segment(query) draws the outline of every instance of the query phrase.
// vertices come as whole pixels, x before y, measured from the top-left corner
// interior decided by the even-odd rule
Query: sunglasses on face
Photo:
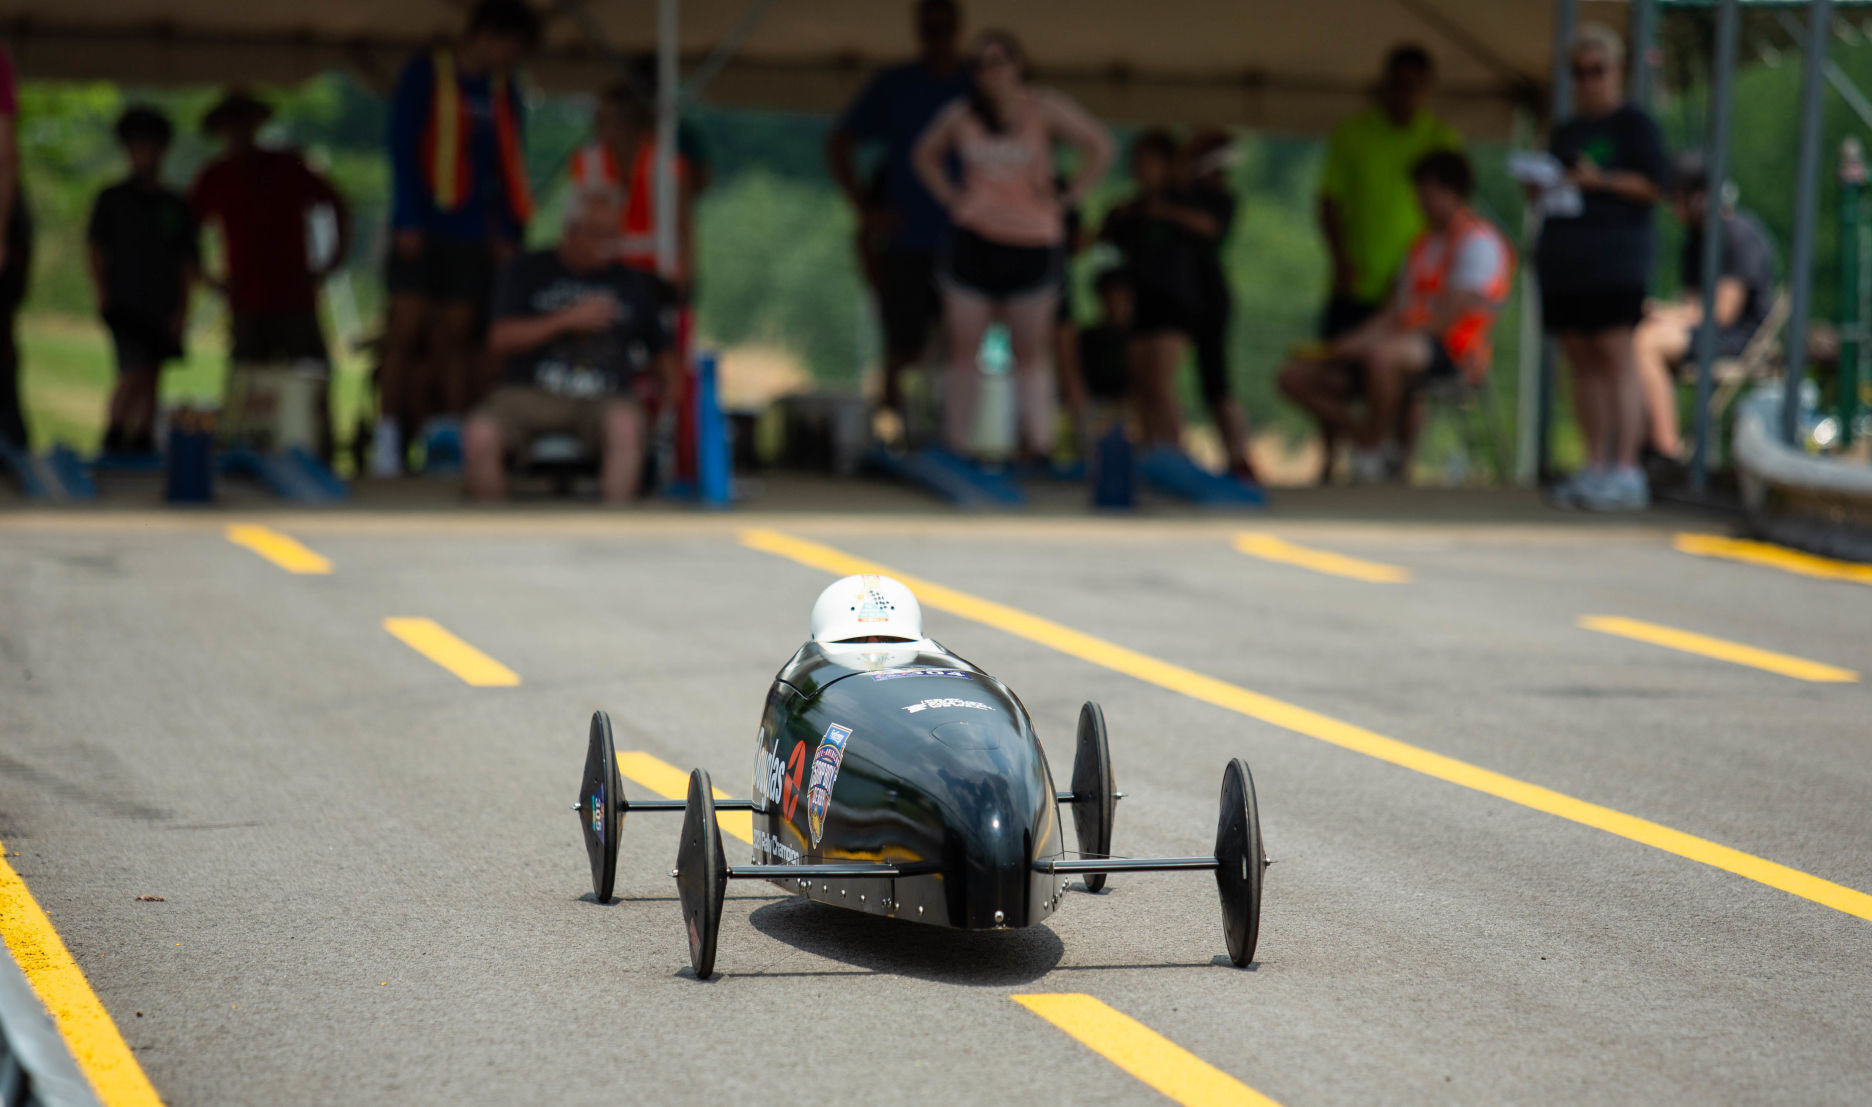
[[[1577,79],[1593,79],[1605,76],[1609,71],[1609,67],[1602,63],[1589,63],[1585,64],[1576,64],[1571,67],[1571,73]]]
[[[982,55],[975,60],[974,68],[978,70],[984,70],[1012,64],[1012,60],[1007,55],[997,52]]]

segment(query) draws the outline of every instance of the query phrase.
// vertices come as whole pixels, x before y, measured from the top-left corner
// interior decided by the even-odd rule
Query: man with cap
[[[199,223],[219,228],[224,271],[217,283],[226,296],[231,324],[230,359],[236,364],[328,363],[327,349],[317,314],[317,295],[323,280],[342,265],[349,251],[350,221],[346,201],[326,177],[313,170],[295,150],[261,148],[256,137],[271,115],[271,107],[241,89],[230,90],[204,117],[203,130],[223,140],[223,154],[202,169],[191,188],[190,201]],[[308,252],[308,219],[319,209],[329,210],[336,224],[336,242],[328,257],[313,261]]]

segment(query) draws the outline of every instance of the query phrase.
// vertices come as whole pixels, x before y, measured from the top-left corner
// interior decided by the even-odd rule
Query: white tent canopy
[[[1538,103],[1550,72],[1555,0],[974,0],[963,0],[965,28],[1004,27],[1022,37],[1043,79],[1065,89],[1106,119],[1245,125],[1317,133],[1359,103],[1386,49],[1400,42],[1420,42],[1439,59],[1442,112],[1468,134],[1504,135],[1516,105]],[[132,83],[280,83],[345,66],[378,83],[387,81],[407,53],[460,30],[466,2],[432,0],[0,0],[0,31],[27,79],[109,79]],[[747,0],[681,0],[679,50],[689,72],[753,13],[750,33],[708,87],[703,99],[721,105],[818,112],[836,110],[874,68],[904,58],[912,48],[910,0],[777,0],[760,11]],[[595,88],[613,72],[605,55],[649,53],[656,48],[656,4],[648,0],[560,0],[550,6],[545,49],[529,68],[534,81],[548,88]],[[1624,3],[1592,0],[1587,16],[1622,22]]]

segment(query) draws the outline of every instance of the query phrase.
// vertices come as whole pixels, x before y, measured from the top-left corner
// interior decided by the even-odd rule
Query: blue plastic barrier
[[[1197,465],[1183,452],[1172,447],[1158,446],[1144,452],[1138,463],[1138,472],[1151,487],[1164,494],[1193,503],[1209,506],[1258,507],[1266,504],[1266,494],[1260,487],[1228,476],[1211,473]]]
[[[948,472],[973,486],[990,501],[1006,505],[1019,505],[1026,503],[1026,497],[1012,478],[1005,473],[986,469],[941,447],[930,446],[915,452],[932,465]]]
[[[18,447],[0,443],[0,459],[13,474],[22,491],[28,499],[56,501],[81,501],[95,499],[97,489],[79,456],[62,443],[43,455],[35,456]]]
[[[1135,507],[1137,476],[1135,451],[1123,424],[1115,424],[1095,445],[1090,485],[1093,507],[1126,511]]]
[[[345,499],[348,493],[345,484],[315,457],[301,447],[292,447],[282,452],[263,454],[242,446],[223,452],[218,467],[221,473],[256,477],[279,498],[306,503],[331,502]]]
[[[697,499],[705,506],[716,507],[726,506],[732,498],[732,456],[727,420],[720,403],[717,357],[713,352],[704,352],[697,357],[696,420]]]

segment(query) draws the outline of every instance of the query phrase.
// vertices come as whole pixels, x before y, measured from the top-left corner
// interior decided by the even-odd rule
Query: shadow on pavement
[[[1059,936],[1044,926],[986,933],[955,930],[869,915],[798,899],[754,909],[748,919],[762,934],[800,950],[871,972],[967,986],[1000,987],[1030,983],[1056,968],[1065,951]],[[739,976],[825,975],[809,969],[800,973],[745,971],[745,965],[734,973]]]

